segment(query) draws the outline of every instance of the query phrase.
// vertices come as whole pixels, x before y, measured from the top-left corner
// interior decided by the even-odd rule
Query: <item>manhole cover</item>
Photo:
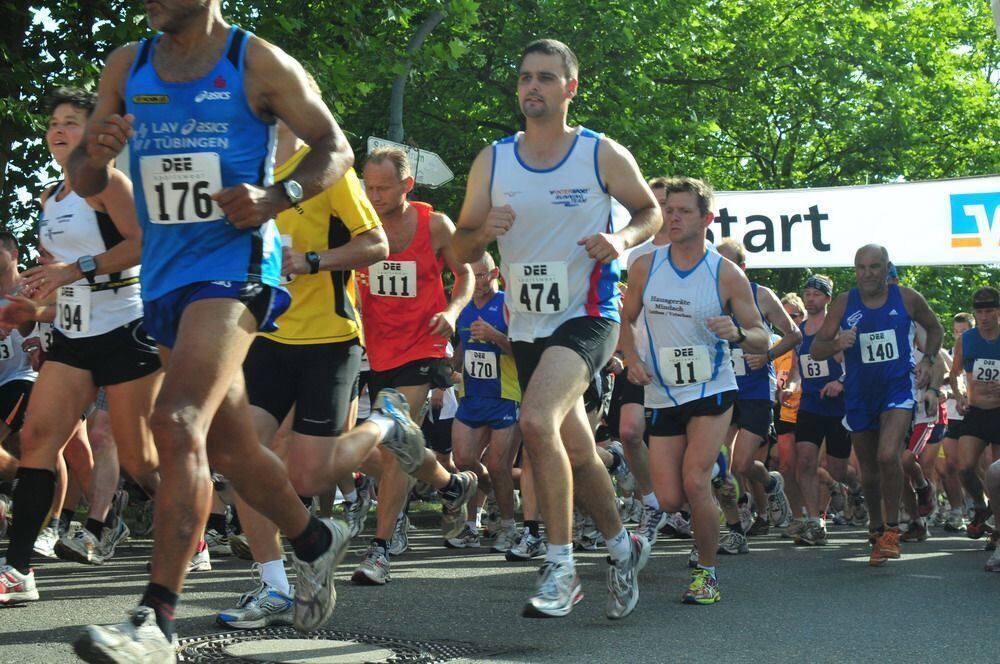
[[[485,654],[485,650],[468,644],[397,639],[359,633],[319,630],[304,635],[286,627],[232,632],[182,639],[178,655],[178,662],[190,663],[213,662],[224,662],[236,664],[342,664],[366,662],[393,664],[429,664]]]

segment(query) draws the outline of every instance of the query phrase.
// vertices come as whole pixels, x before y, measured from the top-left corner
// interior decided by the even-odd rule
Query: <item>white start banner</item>
[[[709,228],[709,240],[716,242],[725,237],[735,237],[747,247],[747,268],[824,267],[848,267],[853,265],[855,251],[861,246],[871,243],[884,245],[896,265],[951,265],[1000,263],[1000,175],[921,182],[823,188],[716,193],[715,218]]]

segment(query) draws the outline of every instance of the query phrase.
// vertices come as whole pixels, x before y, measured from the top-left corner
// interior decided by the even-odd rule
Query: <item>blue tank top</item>
[[[144,300],[154,300],[173,290],[197,282],[214,281],[258,282],[277,287],[281,261],[280,240],[273,219],[253,230],[237,230],[228,224],[221,210],[210,197],[221,189],[242,183],[265,186],[271,183],[275,128],[256,117],[247,102],[244,88],[245,52],[250,34],[233,26],[222,57],[209,74],[192,82],[176,83],[161,81],[153,65],[153,53],[160,36],[142,40],[126,86],[126,110],[135,116],[133,137],[130,142],[130,169],[138,184],[134,189],[137,212],[143,235],[141,286]]]
[[[763,366],[757,369],[750,369],[743,357],[743,352],[738,343],[729,342],[733,350],[733,365],[736,376],[739,400],[773,400],[777,379],[773,363],[769,361]],[[769,333],[771,332],[771,328],[759,306],[758,299],[758,283],[750,282],[755,304]]]
[[[962,336],[962,350],[964,371],[972,373],[972,380],[988,382],[1000,382],[1000,338],[988,341],[983,338],[978,328],[973,328],[964,332]]]
[[[820,393],[826,384],[840,377],[843,372],[841,365],[833,357],[823,361],[812,360],[809,352],[816,334],[806,335],[804,322],[800,327],[803,337],[798,349],[797,355],[802,391],[799,410],[819,415],[842,417],[845,413],[843,392],[839,397],[820,397]]]
[[[520,401],[520,391],[515,363],[512,356],[504,354],[500,347],[495,343],[472,339],[470,326],[479,318],[504,334],[509,330],[504,312],[505,295],[502,291],[495,294],[482,308],[478,308],[473,300],[462,310],[457,321],[457,330],[460,337],[463,355],[463,397],[500,398]]]
[[[885,399],[887,386],[912,383],[914,366],[913,345],[915,326],[906,309],[898,286],[889,284],[887,301],[877,309],[866,308],[856,288],[849,291],[847,305],[839,326],[844,330],[857,326],[857,339],[854,345],[844,351],[846,373],[845,390],[847,402],[857,404],[880,403]]]

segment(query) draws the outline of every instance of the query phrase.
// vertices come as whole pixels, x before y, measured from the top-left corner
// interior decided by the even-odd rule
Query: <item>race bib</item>
[[[549,262],[545,263],[515,263],[510,265],[509,274],[511,285],[510,291],[511,295],[506,301],[513,310],[522,313],[545,314],[555,314],[566,310],[569,302],[569,288],[566,262]]]
[[[876,332],[859,334],[861,357],[864,364],[887,362],[897,359],[899,355],[895,331],[890,329]]]
[[[1000,360],[994,359],[979,358],[974,361],[972,374],[974,380],[982,382],[1000,382]]]
[[[88,333],[91,314],[91,292],[88,286],[71,285],[60,287],[57,297],[57,305],[56,325],[62,330],[69,332]]]
[[[52,346],[54,334],[54,328],[52,323],[38,322],[38,336],[41,350],[44,352],[48,352]]]
[[[801,357],[803,378],[822,378],[830,376],[829,360],[819,361],[812,360],[812,356],[808,354]]]
[[[661,374],[668,385],[674,387],[679,387],[707,382],[712,376],[712,368],[710,360],[709,350],[707,346],[689,346],[685,347],[660,347],[658,356],[660,361]]]
[[[13,341],[10,336],[0,339],[0,361],[5,361],[10,359],[13,355],[14,350]]]
[[[490,351],[466,350],[464,356],[464,365],[465,371],[471,378],[484,379],[493,379],[499,377],[497,353]]]
[[[731,359],[735,375],[739,377],[746,376],[748,372],[743,350],[740,348],[731,348]]]
[[[382,296],[413,298],[417,297],[417,278],[415,261],[382,261],[369,266],[369,289],[372,294]]]
[[[170,155],[145,156],[140,159],[141,179],[150,222],[160,224],[179,224],[207,222],[221,220],[224,216],[220,208],[210,196],[223,188],[219,155],[215,153],[187,153]]]

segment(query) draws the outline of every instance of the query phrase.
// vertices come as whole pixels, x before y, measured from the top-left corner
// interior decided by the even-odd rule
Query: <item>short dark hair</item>
[[[959,312],[953,316],[952,323],[962,323],[968,325],[971,329],[971,327],[975,327],[975,319],[973,315],[969,313],[963,312]]]
[[[0,246],[9,251],[19,251],[20,249],[19,243],[16,237],[10,231],[4,230],[0,230]]]
[[[77,108],[86,112],[88,116],[92,113],[96,105],[97,97],[96,93],[81,88],[69,87],[60,87],[53,90],[46,95],[43,102],[45,114],[51,116],[55,111],[57,107],[63,104],[69,104]]]
[[[546,55],[558,55],[562,60],[566,75],[571,79],[577,79],[579,72],[579,64],[577,58],[573,52],[565,43],[552,39],[538,39],[528,44],[522,52],[521,59],[522,64],[526,56],[532,53],[540,53]]]
[[[705,216],[714,205],[714,191],[711,185],[699,179],[688,177],[656,177],[648,183],[652,189],[664,189],[667,195],[674,193],[691,193],[696,197],[700,213]]]

